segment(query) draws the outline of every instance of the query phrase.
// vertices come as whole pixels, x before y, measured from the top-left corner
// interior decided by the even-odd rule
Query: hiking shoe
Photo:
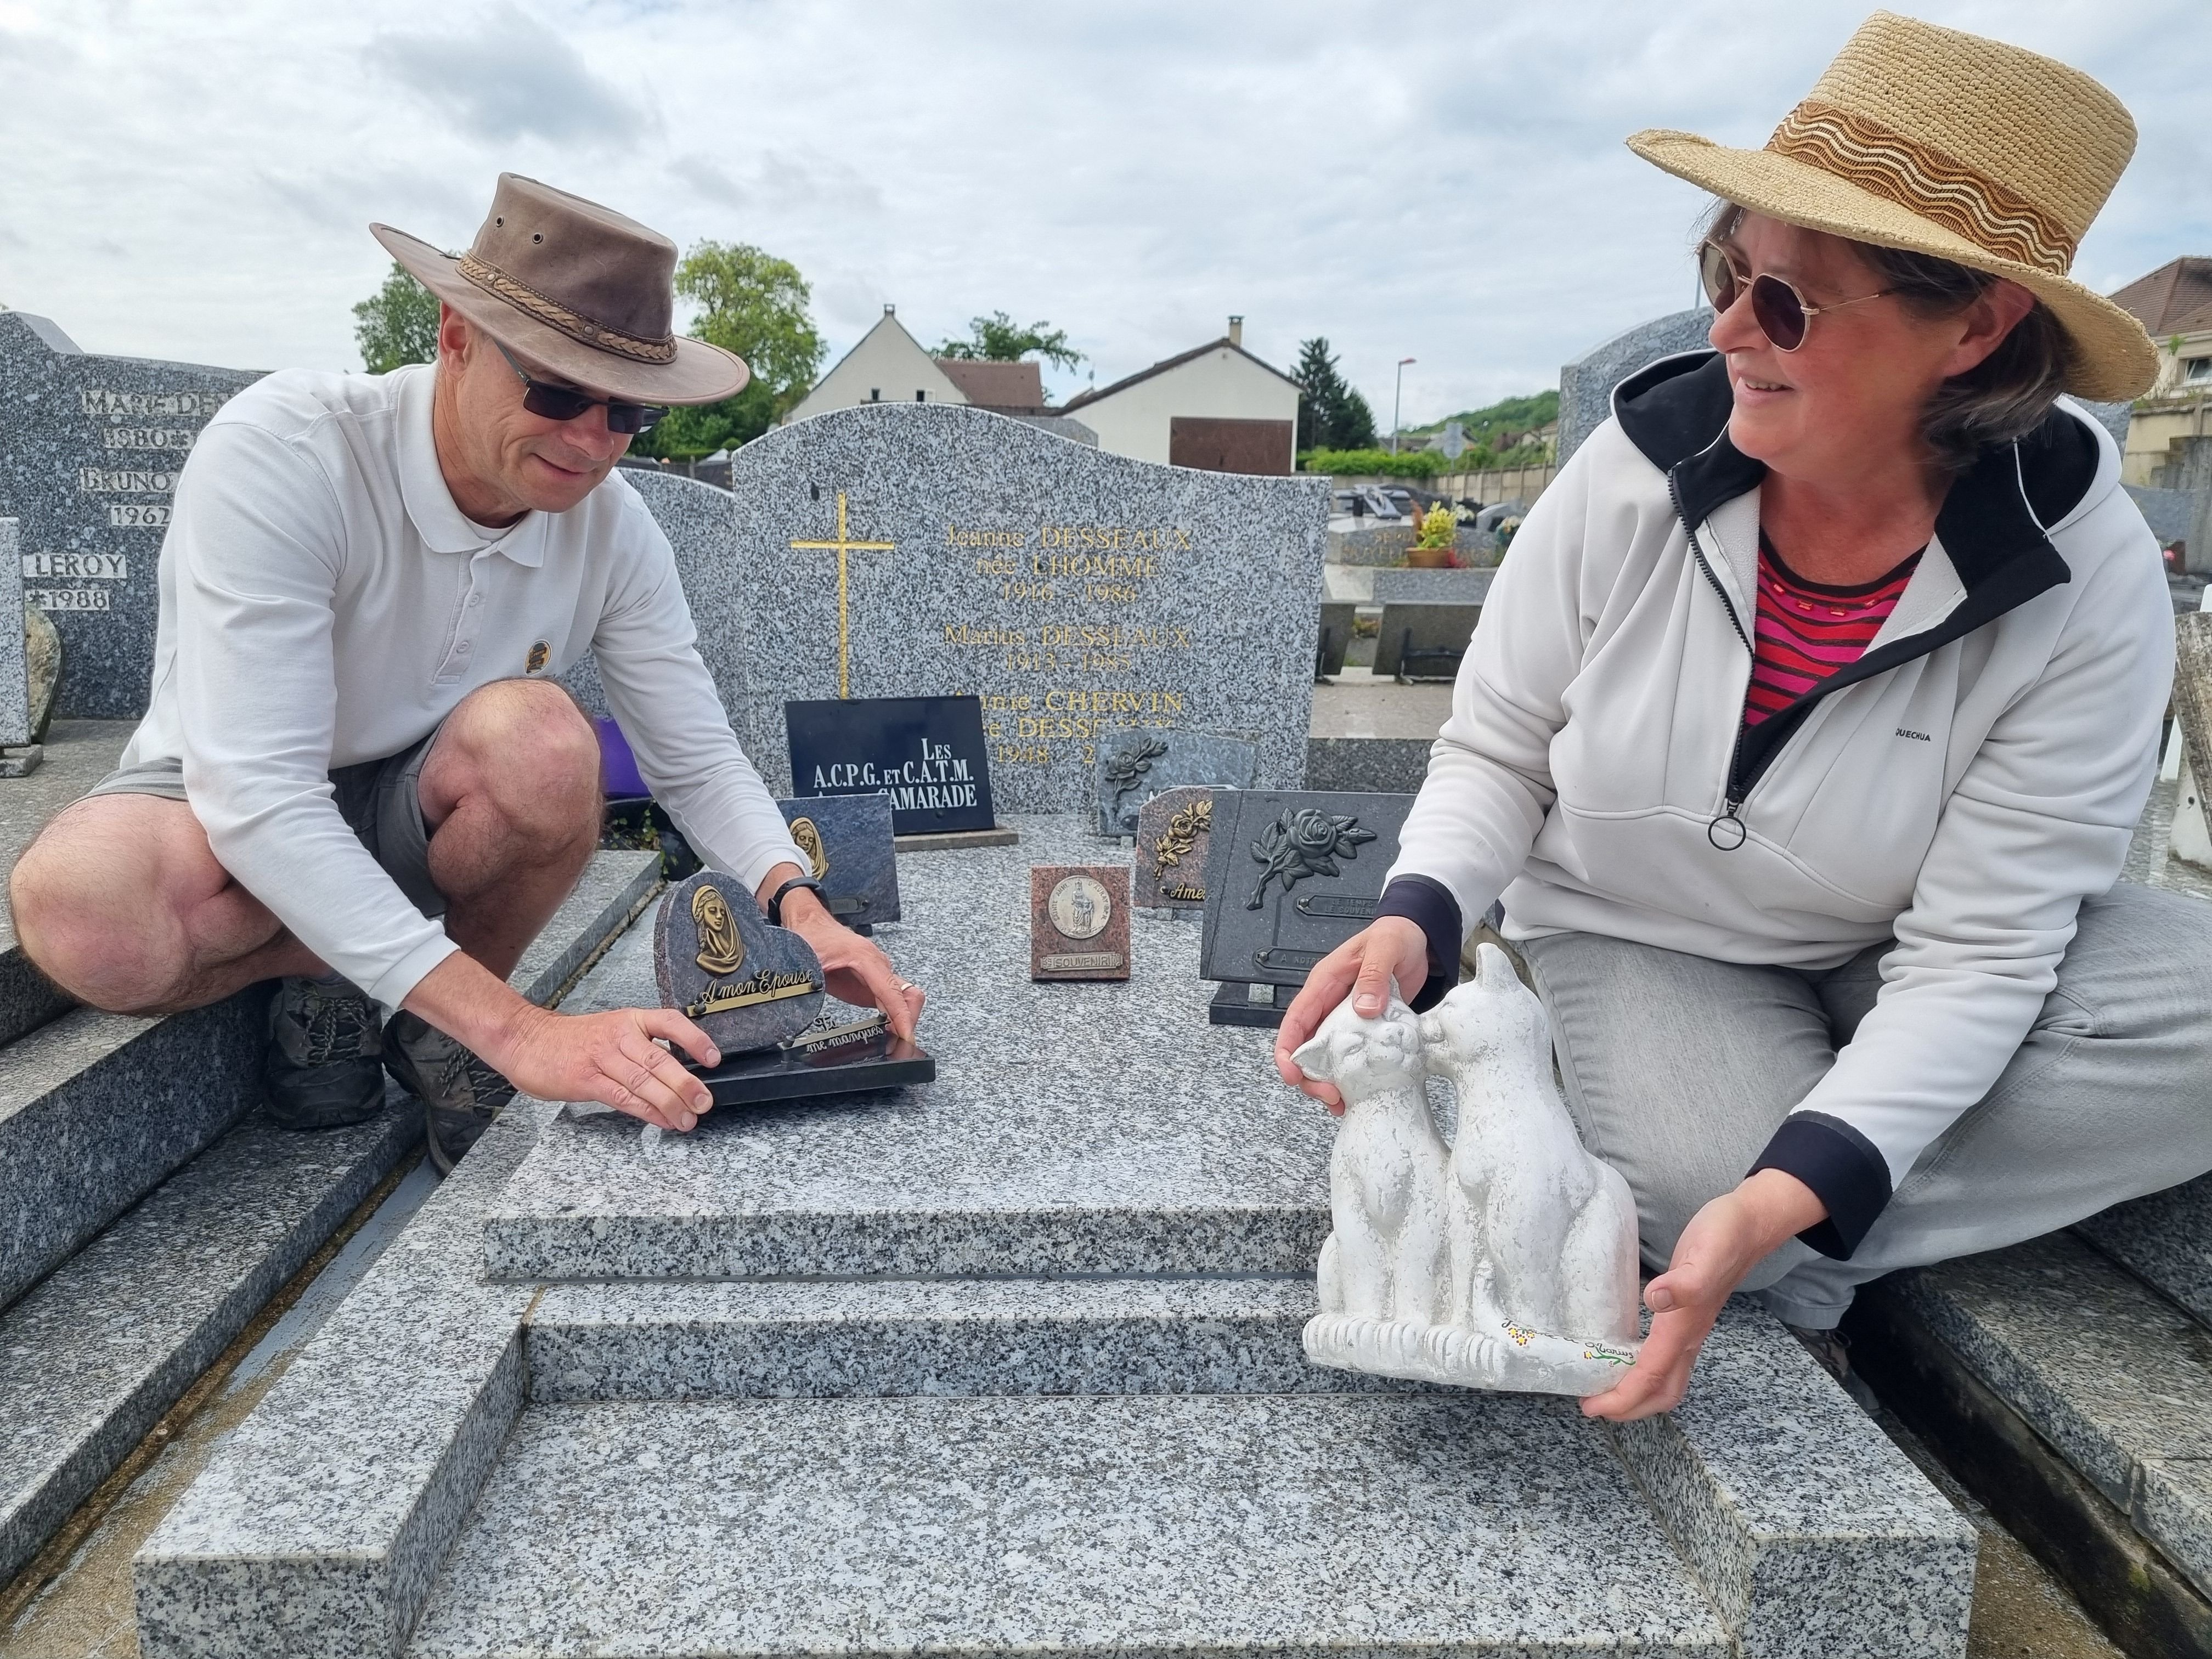
[[[411,1012],[402,1012],[390,1023],[383,1061],[393,1077],[424,1103],[428,1155],[441,1176],[448,1174],[514,1095],[514,1085],[474,1053]]]
[[[385,1096],[380,1013],[374,1002],[342,977],[284,977],[269,1010],[269,1039],[262,1068],[272,1118],[282,1127],[304,1131],[363,1122],[382,1109]]]
[[[1880,1411],[1879,1403],[1867,1382],[1851,1366],[1849,1340],[1835,1328],[1816,1330],[1784,1323],[1784,1328],[1864,1411],[1872,1416]]]

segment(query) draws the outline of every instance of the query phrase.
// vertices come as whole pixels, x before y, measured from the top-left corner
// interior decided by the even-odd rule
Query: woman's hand
[[[1285,1014],[1273,1054],[1282,1080],[1325,1103],[1333,1113],[1342,1113],[1341,1096],[1331,1084],[1308,1079],[1291,1057],[1351,991],[1356,1012],[1362,1018],[1376,1018],[1386,1010],[1394,980],[1407,1001],[1419,992],[1428,975],[1426,939],[1419,926],[1407,918],[1382,917],[1324,957],[1311,971],[1306,983]]]
[[[1754,1266],[1785,1240],[1826,1218],[1826,1205],[1800,1180],[1778,1170],[1756,1171],[1735,1189],[1707,1203],[1691,1220],[1678,1241],[1668,1270],[1646,1285],[1644,1300],[1655,1316],[1636,1362],[1611,1389],[1582,1401],[1583,1414],[1620,1421],[1635,1421],[1672,1408],[1685,1397],[1695,1361],[1725,1301]]]

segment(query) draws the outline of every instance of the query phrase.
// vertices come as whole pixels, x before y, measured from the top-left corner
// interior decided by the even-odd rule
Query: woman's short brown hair
[[[1985,448],[2014,441],[2034,429],[2046,416],[2068,377],[2072,346],[2050,309],[2039,300],[1982,364],[1942,383],[1921,412],[1921,433],[1939,465],[1954,472],[1966,471]],[[1848,242],[1887,289],[1927,318],[1948,316],[1962,310],[2001,280],[1991,275],[1933,256],[1856,241]],[[1700,240],[1725,240],[1734,233],[1747,210],[1725,200],[1716,204]]]

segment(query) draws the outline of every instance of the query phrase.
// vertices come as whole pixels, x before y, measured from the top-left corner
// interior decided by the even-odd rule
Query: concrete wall
[[[911,403],[920,392],[926,402],[965,404],[968,400],[892,314],[888,313],[786,417],[786,424],[832,410],[876,401]]]
[[[1297,388],[1241,353],[1224,345],[1069,412],[1097,433],[1101,448],[1138,459],[1165,464],[1170,460],[1170,421],[1176,416],[1296,422]]]

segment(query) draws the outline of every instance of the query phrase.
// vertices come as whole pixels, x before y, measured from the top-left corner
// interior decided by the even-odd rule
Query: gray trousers
[[[1850,1261],[1833,1261],[1791,1239],[1757,1266],[1742,1285],[1789,1323],[1823,1330],[1837,1324],[1860,1285],[1894,1270],[2016,1243],[2212,1170],[2212,903],[2125,882],[2081,906],[2078,932],[2035,1024],[1990,1092],[1921,1155]],[[1645,1264],[1663,1269],[1683,1227],[1704,1204],[1739,1184],[1777,1126],[1823,1076],[1876,999],[1885,943],[1826,971],[1733,964],[1585,933],[1525,941],[1518,946],[1547,1012],[1568,1103],[1587,1146],[1624,1174],[1637,1199]]]

